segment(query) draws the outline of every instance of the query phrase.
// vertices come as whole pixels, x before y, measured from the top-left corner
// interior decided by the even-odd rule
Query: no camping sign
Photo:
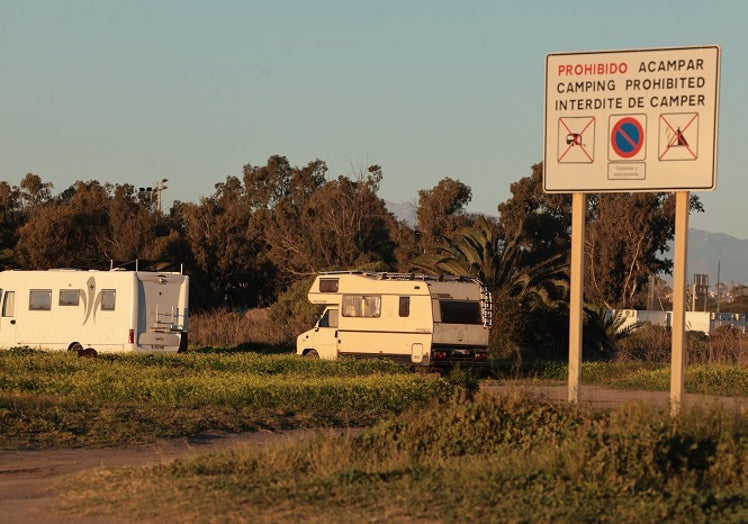
[[[716,46],[691,47],[576,53],[552,53],[547,55],[545,81],[544,190],[557,193],[586,192],[707,190],[716,188],[716,172],[720,61],[720,48]]]

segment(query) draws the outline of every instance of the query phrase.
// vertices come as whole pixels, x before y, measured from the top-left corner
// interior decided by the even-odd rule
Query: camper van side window
[[[59,306],[79,306],[79,290],[60,290],[59,299]]]
[[[345,295],[342,299],[342,315],[345,317],[379,317],[381,314],[381,296],[359,295]]]
[[[339,288],[338,286],[339,280],[337,279],[320,279],[319,288],[320,292],[327,293],[337,293]]]
[[[51,310],[52,296],[52,289],[43,290],[33,289],[30,290],[29,303],[29,310]]]
[[[399,317],[408,317],[410,313],[410,297],[399,297]]]
[[[110,289],[103,289],[101,292],[101,311],[111,311],[115,310],[116,296],[116,290]]]
[[[15,291],[6,291],[4,301],[2,307],[2,317],[11,317],[15,316]]]

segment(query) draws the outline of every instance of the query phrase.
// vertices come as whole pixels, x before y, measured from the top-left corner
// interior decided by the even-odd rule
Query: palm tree
[[[472,225],[463,227],[453,239],[443,238],[433,251],[415,259],[412,264],[414,269],[427,272],[474,276],[484,282],[491,291],[520,299],[532,308],[540,306],[556,306],[558,301],[563,301],[568,291],[568,270],[565,259],[565,254],[559,254],[532,265],[525,265],[527,253],[520,243],[521,229],[511,239],[505,239],[500,236],[496,221],[486,216],[478,216]]]
[[[455,237],[442,239],[432,251],[412,261],[413,269],[426,272],[474,276],[484,282],[491,292],[494,306],[492,340],[501,355],[513,357],[516,366],[522,365],[524,351],[529,350],[533,353],[554,354],[559,351],[558,341],[563,339],[568,326],[565,306],[568,301],[568,269],[564,252],[536,263],[527,262],[532,254],[520,245],[521,231],[508,239],[501,237],[496,221],[481,215],[472,224],[461,229]]]
[[[624,310],[610,310],[605,306],[584,305],[585,317],[583,340],[584,346],[589,355],[608,356],[616,351],[618,341],[628,337],[634,331],[643,325],[639,322],[628,323]]]

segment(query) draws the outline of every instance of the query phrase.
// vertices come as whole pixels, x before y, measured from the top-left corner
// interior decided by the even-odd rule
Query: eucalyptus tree
[[[465,209],[472,198],[472,192],[470,188],[460,181],[448,177],[441,180],[431,189],[418,191],[418,205],[416,213],[417,227],[420,240],[422,252],[428,252],[435,243],[439,242],[441,238],[449,237],[471,221]]]
[[[181,203],[175,213],[183,225],[183,236],[191,252],[190,268],[193,274],[196,307],[221,306],[233,307],[259,305],[272,281],[272,271],[266,273],[267,268],[263,261],[264,253],[267,247],[253,211],[246,189],[239,178],[230,176],[225,182],[215,184],[215,191],[211,196],[201,198],[198,203]]]
[[[588,198],[588,223],[585,234],[586,263],[585,268],[585,291],[590,302],[604,305],[610,309],[644,307],[646,302],[643,290],[652,275],[672,272],[672,261],[664,256],[669,250],[669,242],[674,238],[674,193],[663,193],[642,192],[638,193],[616,193],[592,195]],[[692,196],[690,206],[691,212],[701,212],[703,207],[697,196]]]
[[[22,209],[20,192],[18,187],[13,187],[5,181],[0,181],[0,270],[16,267],[18,263],[16,259],[16,246],[18,239],[18,230],[25,220],[25,215]]]
[[[271,248],[270,257],[286,276],[287,281],[297,280],[323,270],[343,270],[377,266],[381,268],[391,268],[395,263],[395,246],[390,235],[396,222],[377,193],[382,176],[381,167],[374,165],[354,178],[342,176],[322,184],[301,198],[281,199],[272,210],[272,219],[267,226],[266,239]]]
[[[96,267],[108,258],[104,246],[109,223],[107,213],[108,195],[107,188],[95,181],[86,182],[78,181],[56,199],[36,204],[28,211],[28,219],[20,229],[17,250],[20,267],[31,269],[46,269],[54,267]]]
[[[36,202],[26,209],[26,222],[19,228],[16,249],[19,266],[31,269],[62,267],[90,268],[108,266],[110,261],[127,262],[137,259],[152,260],[164,260],[178,242],[177,228],[164,217],[145,206],[136,199],[134,189],[130,184],[120,185],[104,184],[94,180],[88,182],[77,181],[57,196],[49,198],[39,196],[45,189],[31,191],[36,197],[26,196],[26,202]],[[48,187],[37,180],[31,187]]]
[[[22,207],[27,208],[42,204],[48,201],[52,198],[52,194],[53,184],[49,182],[43,182],[41,177],[33,173],[29,173],[20,181],[19,188],[19,197]]]

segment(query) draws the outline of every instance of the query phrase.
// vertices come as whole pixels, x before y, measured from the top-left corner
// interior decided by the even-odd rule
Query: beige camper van
[[[335,360],[338,356],[390,358],[413,366],[448,366],[455,363],[480,364],[485,362],[492,314],[492,307],[490,295],[484,285],[474,278],[457,276],[368,272],[326,272],[317,276],[307,295],[311,303],[325,305],[326,309],[313,328],[297,337],[297,354]]]

